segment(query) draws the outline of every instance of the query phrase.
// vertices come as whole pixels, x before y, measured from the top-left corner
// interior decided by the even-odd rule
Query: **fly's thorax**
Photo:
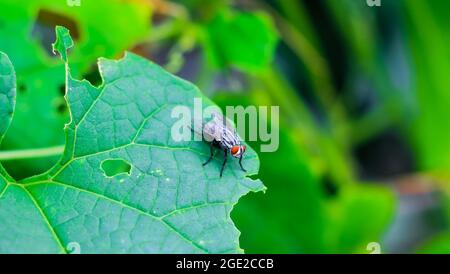
[[[204,140],[210,142],[214,141],[218,143],[223,149],[230,151],[235,146],[240,146],[241,140],[231,122],[230,122],[220,114],[216,113],[211,120],[203,124],[202,135],[203,133]]]
[[[220,137],[220,140],[218,140],[221,144],[221,145],[230,150],[233,146],[239,146],[240,144],[240,139],[236,133],[235,135],[235,132],[230,130],[226,128],[223,132]]]

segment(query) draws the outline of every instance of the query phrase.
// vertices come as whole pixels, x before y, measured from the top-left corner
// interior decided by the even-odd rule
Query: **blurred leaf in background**
[[[216,15],[206,26],[207,42],[205,45],[206,54],[212,64],[220,68],[227,68],[235,67],[247,71],[259,70],[268,66],[272,61],[277,40],[277,35],[271,20],[267,14],[263,13],[251,13],[226,10]]]
[[[433,239],[427,242],[422,245],[418,251],[419,253],[430,254],[450,254],[450,236],[449,232],[444,234],[435,236]]]
[[[408,34],[407,38],[410,45],[413,64],[413,75],[414,90],[419,106],[410,129],[412,139],[419,161],[421,170],[442,170],[450,174],[450,112],[448,108],[450,104],[450,88],[448,74],[450,70],[450,54],[448,50],[450,43],[450,25],[447,12],[450,8],[450,3],[443,1],[416,1],[412,3],[403,0],[403,6],[406,12],[407,28]]]
[[[404,17],[407,34],[407,41],[410,46],[412,61],[412,66],[414,93],[417,99],[418,107],[417,112],[408,130],[418,161],[420,171],[431,173],[444,183],[439,184],[444,195],[444,205],[440,205],[447,211],[445,221],[447,231],[450,231],[450,210],[448,206],[450,199],[450,89],[449,81],[450,59],[448,48],[450,44],[450,24],[447,11],[450,10],[450,3],[445,1],[417,1],[411,2],[403,1],[401,6],[406,12]],[[448,232],[436,236],[433,240],[429,239],[421,251],[429,253],[450,253]]]
[[[368,244],[372,242],[381,242],[380,236],[386,231],[387,226],[391,223],[393,214],[395,207],[395,198],[392,192],[386,188],[374,185],[354,185],[356,186],[344,188],[338,199],[329,203],[330,221],[327,226],[330,238],[328,238],[329,247],[331,246],[329,252],[336,253],[366,253]]]

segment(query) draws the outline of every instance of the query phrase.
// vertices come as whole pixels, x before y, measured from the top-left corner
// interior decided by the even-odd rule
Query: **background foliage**
[[[448,252],[450,173],[450,86],[447,78],[450,68],[448,47],[450,27],[446,15],[450,5],[444,1],[382,1],[382,7],[368,7],[365,0],[321,1],[261,0],[192,0],[184,1],[147,0],[81,1],[81,7],[69,7],[64,0],[28,0],[26,5],[13,0],[1,0],[0,5],[0,49],[8,54],[16,70],[18,85],[16,114],[1,146],[2,151],[51,147],[56,149],[64,144],[63,126],[68,122],[68,112],[61,92],[64,88],[64,66],[50,53],[56,24],[69,28],[78,46],[70,53],[74,75],[83,76],[96,85],[100,84],[96,63],[96,57],[118,58],[126,49],[163,65],[167,70],[193,82],[219,105],[247,105],[280,106],[280,147],[275,153],[260,153],[261,167],[259,177],[269,189],[266,193],[251,194],[241,199],[231,215],[241,233],[241,248],[250,253],[367,253],[366,247],[369,242],[380,241],[384,252]],[[44,172],[56,162],[59,156],[14,159],[0,155],[0,161],[14,178],[23,178]],[[257,151],[261,142],[253,142],[252,147]]]

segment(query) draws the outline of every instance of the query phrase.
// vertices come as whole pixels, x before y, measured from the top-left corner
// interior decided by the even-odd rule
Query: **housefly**
[[[246,150],[246,146],[241,144],[241,140],[232,124],[218,112],[216,111],[212,113],[212,119],[206,123],[201,122],[195,123],[195,121],[193,130],[198,134],[202,135],[204,140],[210,143],[210,158],[202,165],[204,166],[211,162],[214,156],[215,147],[224,151],[224,159],[221,167],[220,176],[221,178],[222,176],[229,152],[234,157],[239,159],[239,164],[243,172],[247,172],[242,165],[243,156]],[[195,128],[196,124],[201,126],[201,128]]]

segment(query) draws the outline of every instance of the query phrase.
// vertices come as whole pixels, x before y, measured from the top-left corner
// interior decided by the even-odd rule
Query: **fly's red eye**
[[[233,146],[231,149],[231,154],[235,155],[236,154],[239,152],[239,147],[237,146]]]

